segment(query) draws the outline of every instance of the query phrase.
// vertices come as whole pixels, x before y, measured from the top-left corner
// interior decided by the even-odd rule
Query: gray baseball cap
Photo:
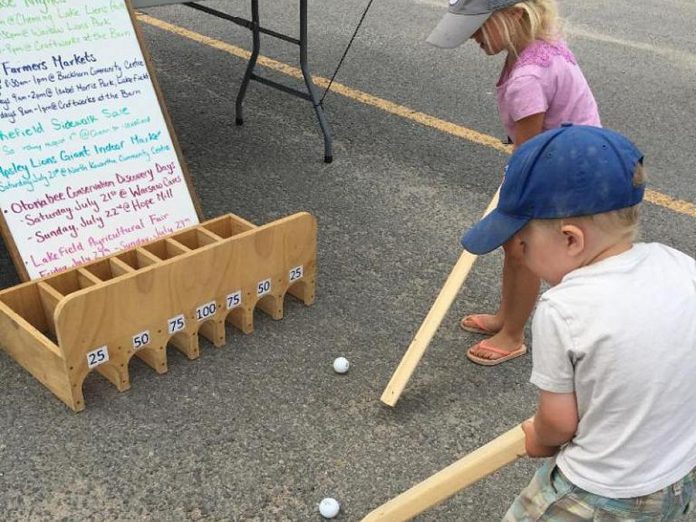
[[[516,4],[525,0],[449,0],[449,10],[444,16],[429,36],[426,41],[435,46],[443,48],[456,48],[468,40],[485,22],[493,12]]]

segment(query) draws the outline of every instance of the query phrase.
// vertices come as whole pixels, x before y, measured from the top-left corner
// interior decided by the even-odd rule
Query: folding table
[[[316,114],[324,139],[324,161],[329,164],[332,160],[332,142],[331,131],[318,95],[317,89],[313,82],[307,63],[307,0],[299,0],[299,39],[261,27],[259,13],[259,0],[251,0],[251,21],[197,3],[175,0],[131,0],[134,8],[143,8],[177,4],[182,4],[236,24],[251,30],[253,38],[252,52],[236,100],[236,115],[235,120],[237,125],[243,125],[242,104],[249,82],[253,80],[276,89],[304,99],[311,103]],[[260,37],[261,33],[298,45],[300,49],[300,66],[306,87],[306,91],[297,90],[256,74],[255,69],[260,49]]]

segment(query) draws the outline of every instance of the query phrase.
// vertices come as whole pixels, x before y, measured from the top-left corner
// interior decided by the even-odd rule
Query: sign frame
[[[190,173],[177,137],[174,128],[172,120],[164,100],[164,96],[155,74],[156,70],[151,56],[148,49],[141,29],[137,21],[137,16],[131,0],[117,0],[124,4],[129,16],[131,26],[141,54],[144,60],[149,79],[149,84],[157,99],[160,110],[180,168],[199,224],[203,220],[203,214],[201,204],[191,179]],[[0,233],[5,243],[11,259],[22,281],[29,281],[31,278],[15,241],[13,233],[2,212],[0,212]],[[106,256],[96,257],[89,262],[103,258],[129,249],[125,248]],[[74,265],[61,271],[66,271],[74,268],[79,265]]]

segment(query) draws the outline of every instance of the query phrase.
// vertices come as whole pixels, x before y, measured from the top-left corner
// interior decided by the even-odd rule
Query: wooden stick
[[[442,502],[467,487],[493,473],[499,469],[525,455],[525,436],[520,424],[512,429],[413,487],[374,510],[365,517],[361,522],[377,522],[381,521],[400,522],[409,520],[426,510]]]
[[[465,281],[478,256],[464,251],[452,270],[439,294],[384,391],[380,400],[385,404],[392,407],[395,405],[438,328]],[[492,199],[483,215],[484,217],[497,207],[500,187]]]

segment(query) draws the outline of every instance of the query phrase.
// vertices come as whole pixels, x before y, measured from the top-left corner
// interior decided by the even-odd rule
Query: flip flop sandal
[[[472,314],[464,317],[460,322],[460,326],[463,330],[474,333],[491,336],[497,333],[500,330],[493,330],[485,328],[479,318],[483,314]],[[473,324],[475,326],[471,326],[464,324],[468,322]]]
[[[503,350],[492,346],[484,340],[469,348],[466,353],[467,358],[473,362],[480,365],[489,366],[497,365],[509,360],[522,356],[527,352],[527,347],[522,343],[516,350],[510,351]],[[502,356],[495,359],[487,359],[479,357],[471,353],[473,349],[477,348],[479,347],[489,352],[491,352]]]

